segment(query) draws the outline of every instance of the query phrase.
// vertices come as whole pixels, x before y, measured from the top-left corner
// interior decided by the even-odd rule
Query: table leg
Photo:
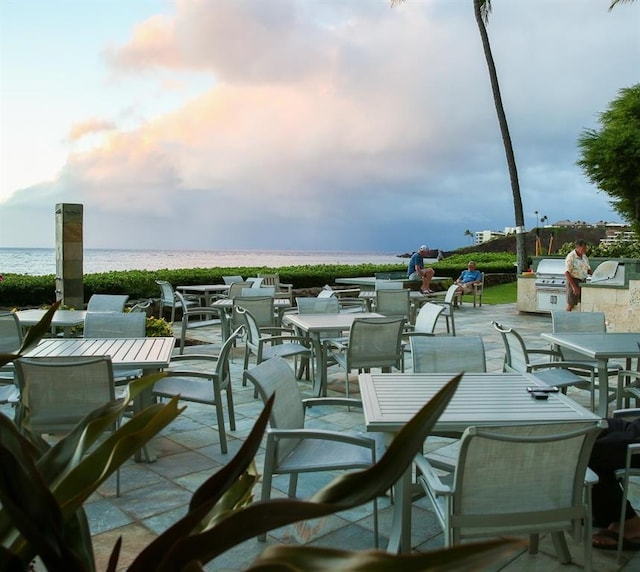
[[[401,478],[394,486],[394,502],[392,518],[392,524],[387,551],[393,553],[410,553],[411,549],[411,517],[412,495],[411,487],[412,465],[410,464],[403,474]]]
[[[310,337],[316,361],[316,369],[315,374],[313,377],[313,394],[317,397],[326,397],[327,379],[327,369],[326,365],[327,361],[326,354],[326,346],[320,341],[319,336],[313,335]]]
[[[598,359],[598,378],[599,388],[598,413],[602,418],[606,418],[608,414],[608,359]]]

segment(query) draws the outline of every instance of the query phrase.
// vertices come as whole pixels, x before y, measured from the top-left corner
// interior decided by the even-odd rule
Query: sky
[[[0,247],[55,247],[55,204],[82,203],[85,248],[312,250],[408,252],[423,244],[446,250],[469,244],[465,231],[500,230],[515,225],[512,192],[485,62],[471,0],[410,0],[394,6],[385,0],[0,0]],[[578,166],[577,139],[583,130],[598,128],[598,117],[622,89],[640,81],[640,2],[620,4],[609,13],[609,0],[493,0],[488,29],[518,167],[526,229],[546,215],[547,220],[619,221],[606,196],[588,181]]]

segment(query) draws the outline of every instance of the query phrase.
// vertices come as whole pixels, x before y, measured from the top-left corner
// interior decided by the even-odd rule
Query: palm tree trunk
[[[490,0],[474,0],[474,12],[481,38],[485,57],[489,73],[492,92],[505,152],[509,172],[514,204],[516,232],[516,246],[518,273],[527,269],[527,256],[524,229],[524,215],[515,158],[505,112],[503,107],[496,69],[482,12],[490,7]]]

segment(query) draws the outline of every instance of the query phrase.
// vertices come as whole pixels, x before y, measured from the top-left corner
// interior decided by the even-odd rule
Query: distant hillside
[[[579,239],[584,239],[590,244],[597,244],[605,235],[605,227],[563,227],[559,228],[539,228],[543,254],[547,254],[551,235],[555,233],[551,254],[557,254],[557,249],[566,242],[574,242]],[[482,244],[459,248],[454,251],[444,252],[445,256],[453,254],[459,254],[479,252],[507,252],[516,253],[515,234],[491,240]],[[526,235],[527,252],[530,257],[535,254],[536,233],[530,230]]]

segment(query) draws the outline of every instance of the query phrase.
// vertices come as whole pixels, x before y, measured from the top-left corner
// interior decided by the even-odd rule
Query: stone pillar
[[[76,204],[58,203],[55,208],[56,228],[56,300],[61,300],[65,306],[79,310],[84,309],[83,276],[83,204]]]

